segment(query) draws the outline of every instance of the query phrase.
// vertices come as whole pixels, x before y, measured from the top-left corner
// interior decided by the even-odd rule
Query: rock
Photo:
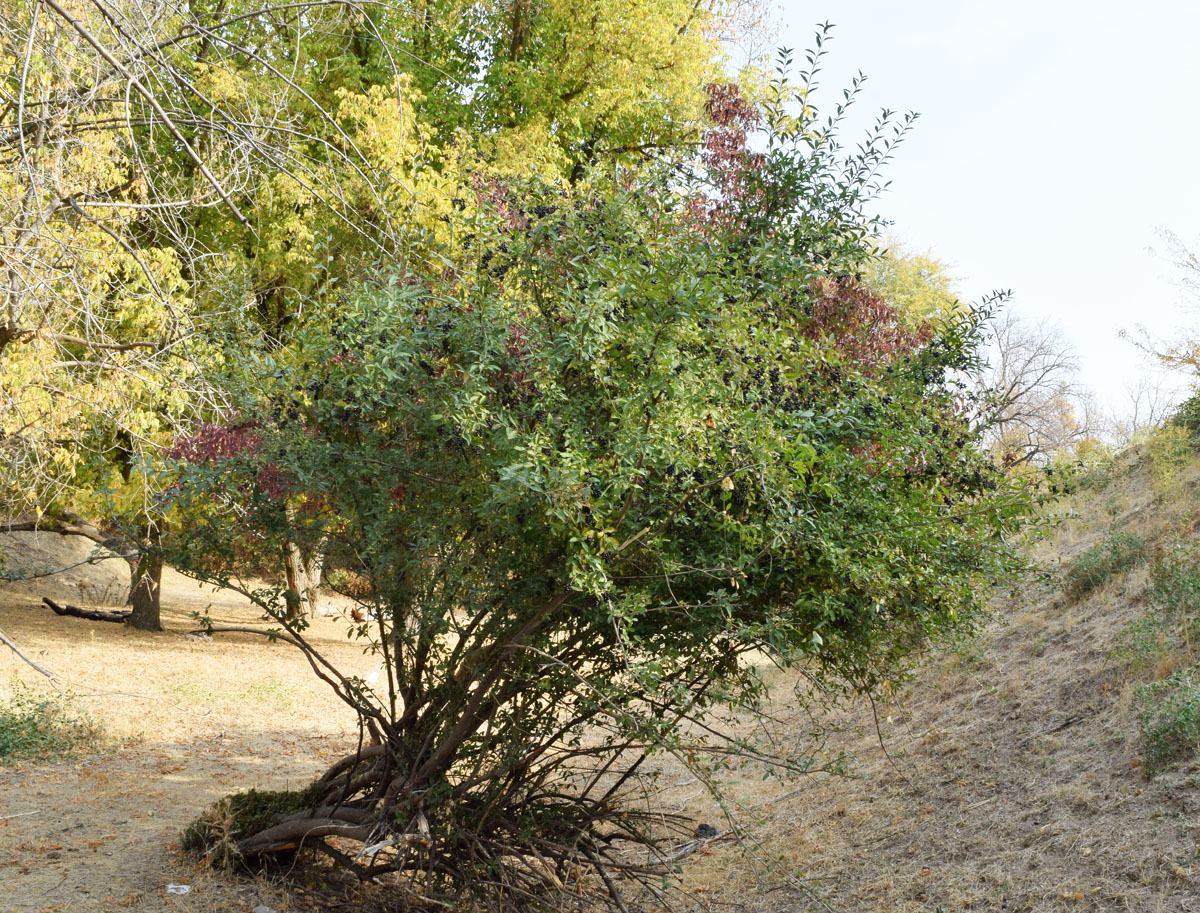
[[[124,606],[128,594],[130,574],[126,561],[83,536],[41,532],[0,532],[0,569],[7,573],[9,579],[0,578],[0,595],[30,597],[35,604],[44,596],[60,603],[70,603],[88,606]]]

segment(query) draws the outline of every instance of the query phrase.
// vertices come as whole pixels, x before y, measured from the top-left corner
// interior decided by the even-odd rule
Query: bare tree
[[[1160,424],[1170,416],[1179,400],[1179,385],[1160,374],[1144,373],[1135,381],[1124,384],[1125,398],[1120,412],[1108,423],[1110,432],[1118,444],[1125,445],[1130,443],[1141,433]]]
[[[986,393],[983,420],[987,428],[986,439],[1002,465],[1012,467],[1028,463],[1040,463],[1095,436],[1101,419],[1092,395],[1078,380],[1079,364],[1077,356],[1058,328],[1045,320],[1033,324],[1007,310],[993,320],[990,359],[977,380]]]

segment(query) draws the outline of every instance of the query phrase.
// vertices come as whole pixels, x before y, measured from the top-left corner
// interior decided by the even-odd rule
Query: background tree
[[[945,263],[928,251],[922,253],[910,251],[895,238],[887,238],[882,241],[881,255],[864,265],[862,277],[865,284],[879,293],[901,314],[914,325],[949,316],[962,309],[956,282]]]
[[[1125,399],[1122,410],[1109,422],[1109,430],[1119,445],[1129,445],[1146,432],[1167,420],[1175,411],[1180,399],[1180,386],[1161,374],[1144,374],[1135,381],[1125,384]]]
[[[142,153],[149,150],[143,119],[156,104],[163,129],[180,130],[139,76],[102,48],[96,32],[125,40],[120,18],[105,19],[103,7],[66,7],[52,3],[3,5],[4,51],[0,67],[7,102],[0,117],[0,148],[6,167],[0,181],[0,239],[5,267],[0,289],[5,304],[0,342],[0,486],[4,514],[32,513],[36,522],[114,545],[131,562],[132,625],[158,627],[157,581],[162,568],[156,558],[138,556],[131,543],[155,535],[161,524],[143,468],[147,455],[184,419],[213,401],[184,345],[194,331],[184,264],[176,248],[146,230],[144,217],[168,203],[150,197]],[[62,512],[69,508],[95,515],[102,501],[118,505],[102,513],[125,512],[131,528],[125,536]],[[170,17],[170,10],[146,10],[145,27],[153,30]]]
[[[985,439],[1000,463],[1007,468],[1042,462],[1052,456],[1069,452],[1077,445],[1096,436],[1101,430],[1100,415],[1088,391],[1078,380],[1079,363],[1074,352],[1059,330],[1045,321],[1034,324],[1014,315],[1011,311],[1005,311],[991,322],[989,360],[977,379],[986,401],[981,420],[986,428]]]
[[[1200,343],[1194,330],[1183,332],[1172,340],[1153,339],[1145,329],[1141,329],[1134,344],[1166,366],[1185,369],[1189,373],[1200,371]],[[1179,285],[1186,293],[1194,298],[1200,297],[1200,257],[1193,246],[1172,231],[1164,230],[1160,234],[1166,246],[1165,255],[1180,273]],[[1129,334],[1123,331],[1122,335],[1128,338]]]
[[[346,757],[302,793],[232,796],[218,816],[233,814],[234,829],[197,821],[186,842],[225,858],[250,858],[310,845],[366,877],[398,870],[412,890],[443,902],[465,891],[506,903],[544,898],[569,882],[625,908],[618,881],[669,874],[661,841],[689,824],[623,800],[648,754],[668,749],[700,767],[747,755],[773,762],[748,743],[720,736],[707,715],[720,705],[752,710],[765,692],[753,656],[796,665],[825,692],[871,691],[896,678],[922,644],[979,618],[985,580],[1012,567],[1006,538],[1020,525],[1025,497],[983,457],[949,374],[972,367],[979,322],[972,316],[916,330],[851,278],[868,256],[870,177],[903,127],[890,125],[847,159],[813,108],[809,81],[793,95],[781,81],[767,101],[762,151],[749,152],[745,127],[759,118],[731,87],[713,87],[709,107],[717,127],[700,158],[590,171],[566,187],[516,181],[479,186],[456,267],[434,274],[398,270],[363,285],[337,314],[297,329],[291,370],[259,376],[222,430],[229,444],[185,465],[179,500],[214,505],[180,542],[179,560],[205,579],[232,584],[242,543],[325,535],[331,557],[357,576],[365,620],[358,631],[383,658],[386,677],[377,692],[338,671],[289,623],[281,594],[243,586],[359,716],[377,743]],[[356,859],[325,841],[332,835],[372,847]],[[707,173],[703,185],[680,187],[681,165]],[[820,762],[806,756],[772,763],[809,770]],[[308,509],[288,516],[279,503],[300,497]]]

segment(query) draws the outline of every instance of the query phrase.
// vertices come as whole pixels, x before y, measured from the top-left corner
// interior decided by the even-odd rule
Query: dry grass
[[[685,876],[706,911],[957,911],[1200,911],[1200,763],[1148,781],[1137,753],[1137,726],[1130,709],[1130,672],[1110,655],[1118,635],[1143,612],[1146,568],[1137,568],[1075,602],[1065,597],[1056,581],[1035,586],[998,604],[997,620],[976,642],[937,658],[900,701],[879,715],[890,760],[880,749],[872,713],[864,707],[845,714],[846,732],[834,742],[857,758],[857,780],[825,777],[801,784],[773,785],[747,779],[729,784],[755,844],[749,860],[733,849],[702,859]],[[1050,568],[1066,565],[1114,527],[1154,541],[1168,529],[1186,527],[1194,516],[1200,464],[1192,463],[1174,480],[1178,488],[1164,496],[1144,456],[1134,453],[1112,472],[1115,481],[1100,491],[1085,491],[1067,506],[1074,516],[1035,549]],[[686,807],[696,815],[714,814],[698,796]],[[1169,672],[1176,658],[1165,655],[1151,676]]]

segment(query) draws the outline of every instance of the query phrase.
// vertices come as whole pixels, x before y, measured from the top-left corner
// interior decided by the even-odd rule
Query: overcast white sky
[[[911,248],[929,249],[949,263],[967,301],[1004,287],[1015,292],[1012,306],[1019,314],[1056,321],[1080,353],[1085,381],[1114,406],[1124,398],[1122,388],[1147,370],[1145,359],[1117,333],[1142,325],[1158,336],[1173,336],[1186,325],[1200,326],[1200,301],[1191,303],[1177,285],[1180,273],[1163,257],[1159,229],[1171,229],[1194,247],[1200,244],[1200,1],[1145,0],[1137,4],[1090,0],[1005,0],[996,3],[973,0],[783,0],[778,42],[799,50],[810,46],[814,24],[827,19],[835,24],[817,104],[830,108],[857,69],[869,75],[859,115],[873,117],[880,107],[920,111],[920,118],[887,172],[893,185],[877,207]]]

